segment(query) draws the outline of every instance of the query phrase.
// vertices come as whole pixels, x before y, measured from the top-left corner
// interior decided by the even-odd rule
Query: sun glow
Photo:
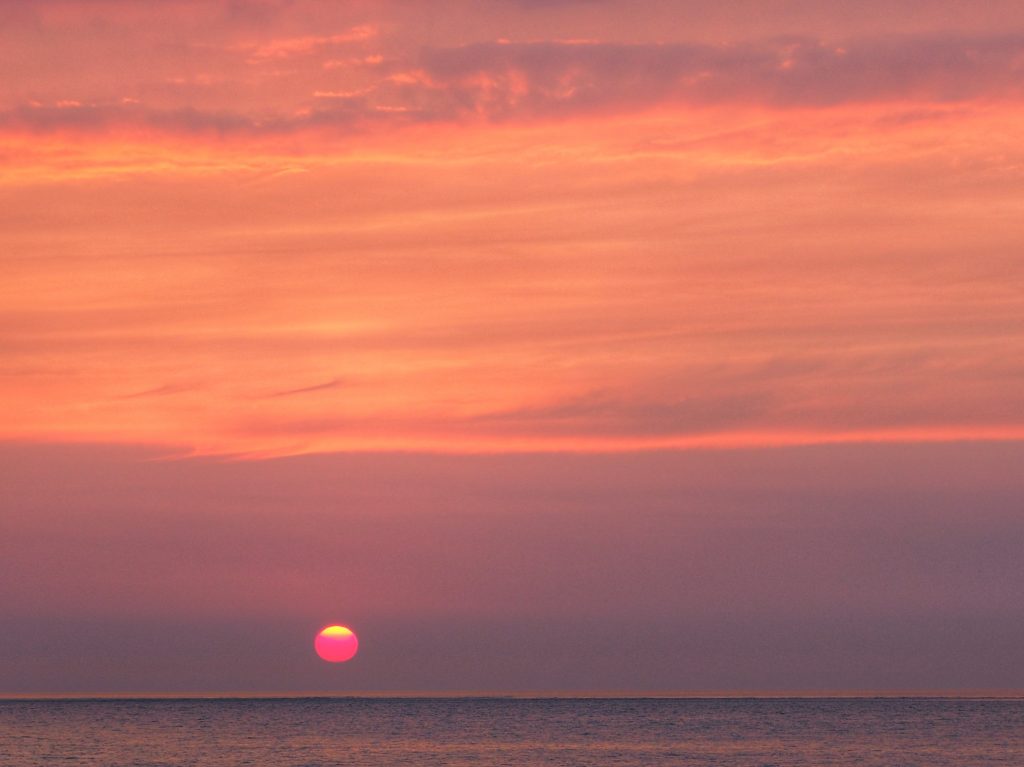
[[[320,658],[328,662],[336,663],[348,661],[355,656],[358,650],[358,640],[354,632],[346,626],[338,625],[331,625],[321,630],[315,640],[315,649]]]

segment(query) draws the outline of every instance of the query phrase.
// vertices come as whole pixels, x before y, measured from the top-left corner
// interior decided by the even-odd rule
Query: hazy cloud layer
[[[619,690],[866,690],[1019,689],[1024,683],[1024,579],[1019,563],[1024,527],[1016,502],[1022,494],[1021,446],[978,444],[589,456],[447,457],[415,455],[341,455],[252,463],[154,460],[151,450],[0,446],[0,489],[6,498],[0,552],[6,575],[0,583],[5,622],[0,637],[0,693],[100,691]],[[348,621],[361,635],[361,654],[344,668],[325,667],[312,652],[312,635],[329,621]]]

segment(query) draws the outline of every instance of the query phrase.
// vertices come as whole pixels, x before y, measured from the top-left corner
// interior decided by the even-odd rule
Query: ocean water
[[[940,699],[557,699],[451,698],[441,699],[310,698],[287,699],[0,701],[0,766],[159,767],[249,765],[261,767],[319,767],[323,765],[637,765],[683,765],[812,767],[975,767],[981,765],[1024,765],[1024,700]]]

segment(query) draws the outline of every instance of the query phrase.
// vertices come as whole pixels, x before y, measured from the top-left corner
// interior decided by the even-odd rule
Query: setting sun
[[[318,655],[325,661],[335,663],[348,661],[356,655],[358,648],[358,640],[354,632],[347,627],[339,625],[331,625],[321,630],[315,640],[315,649]]]
[[[1024,441],[1024,0],[0,0],[0,767],[52,764],[373,764],[800,765],[1024,765]]]

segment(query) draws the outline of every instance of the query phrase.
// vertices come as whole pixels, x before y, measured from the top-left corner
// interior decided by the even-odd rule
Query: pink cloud
[[[344,32],[325,36],[307,36],[275,39],[250,46],[240,46],[249,49],[250,60],[257,61],[268,59],[281,59],[299,55],[303,55],[327,47],[368,40],[377,36],[378,31],[373,25],[358,25]]]

